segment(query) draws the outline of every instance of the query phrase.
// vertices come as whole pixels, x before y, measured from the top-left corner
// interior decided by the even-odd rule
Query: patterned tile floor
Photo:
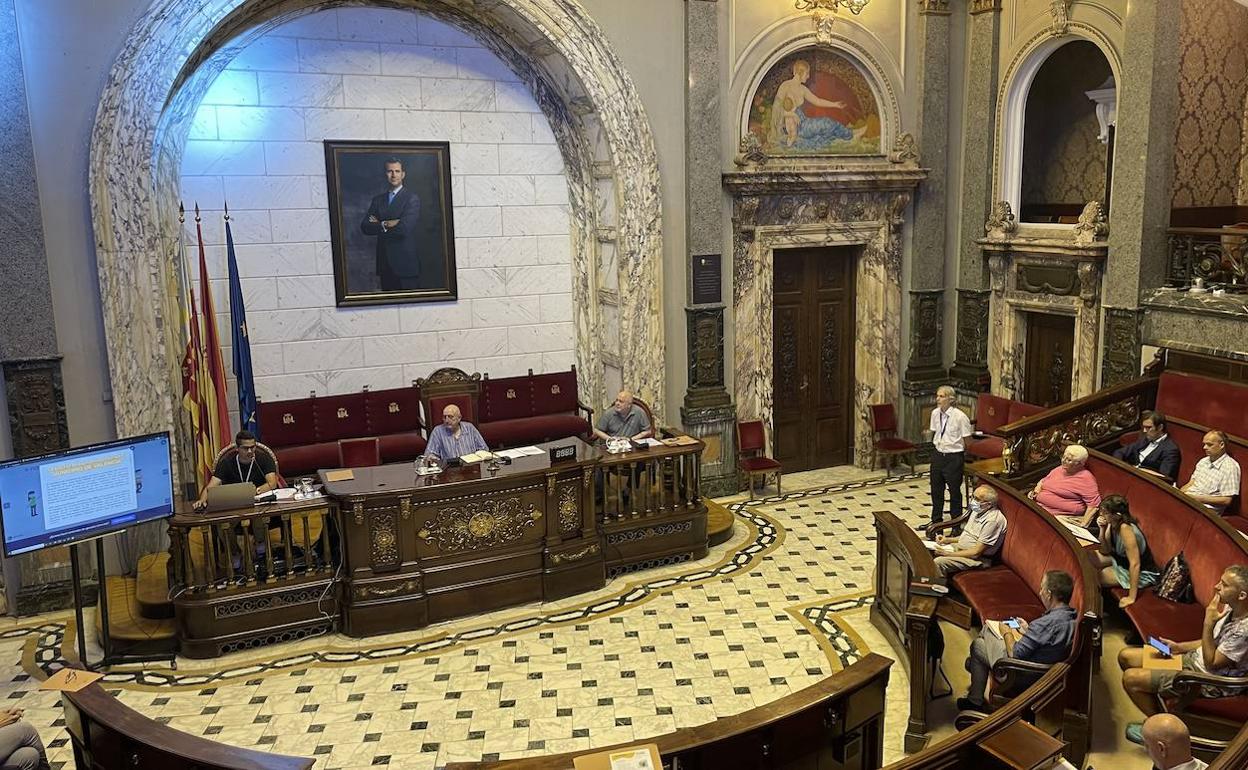
[[[917,524],[925,515],[927,480],[920,476],[882,481],[881,474],[843,468],[786,476],[785,487],[808,490],[748,502],[741,496],[724,500],[738,516],[734,536],[703,560],[618,578],[601,591],[555,603],[528,605],[407,633],[357,640],[335,635],[204,661],[179,660],[179,668],[118,668],[107,679],[109,689],[129,706],[186,732],[256,749],[315,757],[318,770],[372,767],[435,768],[450,762],[579,750],[658,735],[732,715],[809,686],[872,650],[896,657],[867,619],[875,554],[870,511],[886,508]],[[34,689],[72,644],[67,612],[0,624],[0,699],[22,706],[48,745],[53,768],[73,765],[57,696]],[[885,757],[899,759],[907,705],[905,669],[895,664],[890,677]]]

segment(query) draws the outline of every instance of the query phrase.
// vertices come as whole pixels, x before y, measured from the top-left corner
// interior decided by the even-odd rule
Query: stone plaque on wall
[[[721,289],[722,267],[721,255],[717,254],[695,255],[692,259],[692,304],[697,305],[720,303],[722,299]]]

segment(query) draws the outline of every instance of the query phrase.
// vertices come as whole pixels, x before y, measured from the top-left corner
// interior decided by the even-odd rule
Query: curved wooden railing
[[[311,770],[314,760],[239,748],[185,733],[150,719],[125,705],[102,689],[98,682],[79,691],[62,693],[66,728],[72,743],[76,767],[81,768],[192,768],[196,770]]]
[[[888,511],[874,511],[877,551],[874,600],[870,610],[871,622],[880,628],[898,651],[910,680],[910,711],[904,736],[904,748],[909,753],[921,750],[929,741],[927,711],[933,671],[928,662],[928,639],[936,619],[937,597],[911,592],[912,584],[945,585],[945,580],[937,569],[930,553],[907,524]]]
[[[765,705],[703,725],[680,730],[663,736],[593,750],[492,762],[463,762],[447,764],[446,770],[572,770],[574,757],[648,742],[657,744],[665,767],[714,768],[718,770],[741,770],[766,767],[778,770],[834,765],[849,770],[876,770],[882,763],[884,694],[892,661],[872,652],[859,661],[812,686]]]
[[[337,616],[336,596],[327,591],[338,568],[338,558],[331,548],[330,530],[335,509],[331,500],[319,498],[264,505],[247,512],[198,513],[180,510],[170,521],[170,581],[182,652],[189,657],[210,657],[274,641],[295,639],[334,627]]]
[[[1002,457],[1005,467],[1005,477],[1013,479],[1029,479],[1047,471],[1058,462],[1065,447],[1073,442],[1089,447],[1097,447],[1113,443],[1123,433],[1137,429],[1142,412],[1154,407],[1160,376],[1153,374],[1137,380],[1108,388],[1001,427],[997,432],[1003,439]]]

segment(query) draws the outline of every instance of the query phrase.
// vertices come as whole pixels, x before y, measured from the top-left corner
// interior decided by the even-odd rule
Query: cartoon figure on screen
[[[30,491],[28,494],[28,503],[30,510],[30,515],[33,517],[37,516],[37,497],[34,491]]]

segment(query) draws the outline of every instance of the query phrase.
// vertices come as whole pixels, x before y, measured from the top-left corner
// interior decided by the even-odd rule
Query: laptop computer
[[[240,482],[242,483],[224,484],[209,488],[206,503],[206,511],[213,512],[253,507],[255,500],[256,488],[251,482]]]

